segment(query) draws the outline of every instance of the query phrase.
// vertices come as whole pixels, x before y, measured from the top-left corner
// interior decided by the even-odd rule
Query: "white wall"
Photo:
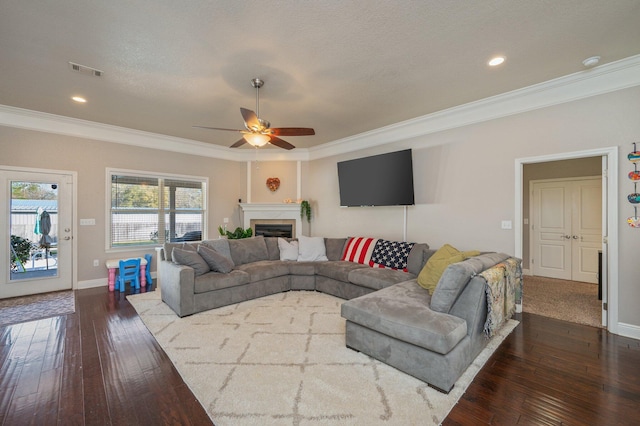
[[[80,218],[95,218],[96,226],[76,226],[74,237],[78,242],[77,270],[79,283],[106,280],[107,272],[103,262],[107,259],[150,253],[154,255],[152,271],[156,269],[154,248],[113,253],[105,251],[106,201],[106,167],[204,177],[209,177],[208,222],[208,238],[217,238],[217,226],[223,224],[223,218],[228,217],[230,222],[228,227],[232,229],[242,225],[237,200],[246,197],[246,167],[245,163],[133,146],[0,126],[0,164],[9,166],[74,171],[78,173],[78,191],[77,208],[79,218],[73,220],[77,225]],[[100,267],[93,267],[93,259],[98,259]]]
[[[369,235],[398,239],[402,237],[402,209],[398,207],[340,208],[336,165],[339,161],[407,148],[414,149],[414,177],[416,192],[416,205],[409,208],[408,240],[428,243],[434,248],[448,242],[461,250],[472,249],[515,252],[515,230],[501,230],[501,220],[515,220],[515,159],[614,146],[620,146],[620,167],[619,176],[620,194],[614,195],[619,201],[619,321],[637,328],[640,336],[640,310],[636,307],[640,299],[640,262],[637,255],[640,251],[640,229],[630,229],[625,219],[633,213],[625,197],[634,188],[625,176],[631,168],[626,156],[632,149],[631,143],[640,139],[640,87],[627,89],[428,135],[372,149],[311,161],[305,181],[303,197],[317,200],[317,213],[313,223],[313,235]]]

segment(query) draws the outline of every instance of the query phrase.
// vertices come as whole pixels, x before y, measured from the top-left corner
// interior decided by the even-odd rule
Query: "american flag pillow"
[[[344,260],[356,263],[369,264],[373,251],[378,239],[361,237],[350,237],[347,243],[341,260]]]
[[[390,268],[396,270],[402,270],[407,272],[407,262],[409,253],[415,243],[399,242],[380,239],[377,242],[372,253],[369,265],[373,267],[384,268]]]

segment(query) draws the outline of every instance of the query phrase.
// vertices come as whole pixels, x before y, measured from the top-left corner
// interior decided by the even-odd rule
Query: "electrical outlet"
[[[229,218],[225,218],[227,217],[223,218],[223,223],[227,224],[228,222],[229,224]]]
[[[93,266],[95,267],[99,266],[99,261],[98,259],[94,259],[93,262]]]

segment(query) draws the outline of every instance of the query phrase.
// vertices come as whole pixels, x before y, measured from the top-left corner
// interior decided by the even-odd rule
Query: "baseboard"
[[[618,334],[622,336],[636,339],[640,340],[640,326],[618,322]]]
[[[76,288],[76,290],[92,288],[104,286],[108,286],[108,278],[98,278],[98,279],[78,281]],[[157,273],[152,271],[151,276],[155,281],[157,278]]]
[[[529,276],[533,275],[531,271],[532,270],[526,269],[522,269],[522,273],[523,275],[527,275]]]
[[[82,289],[93,288],[103,286],[107,287],[108,283],[108,279],[106,278],[98,278],[98,279],[79,281],[78,281],[76,289],[78,290]]]

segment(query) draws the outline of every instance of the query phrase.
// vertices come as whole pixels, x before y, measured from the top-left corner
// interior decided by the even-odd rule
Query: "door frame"
[[[602,230],[603,242],[603,269],[602,273],[603,287],[603,303],[607,303],[608,309],[602,319],[603,325],[612,333],[619,334],[618,314],[619,264],[618,218],[619,214],[618,203],[618,176],[619,150],[617,146],[554,154],[533,157],[519,158],[515,159],[515,221],[514,225],[515,247],[515,256],[521,258],[523,254],[523,169],[525,164],[530,164],[590,157],[602,157],[607,170],[603,170],[603,201],[602,205],[603,213],[603,226]]]
[[[72,290],[76,290],[78,281],[77,276],[77,235],[78,231],[77,224],[77,172],[74,171],[25,167],[9,166],[0,164],[0,170],[11,172],[42,173],[45,174],[49,173],[68,176],[72,182],[72,231],[71,268],[71,286]],[[6,212],[0,212],[0,223],[9,223],[9,218],[2,217]]]

